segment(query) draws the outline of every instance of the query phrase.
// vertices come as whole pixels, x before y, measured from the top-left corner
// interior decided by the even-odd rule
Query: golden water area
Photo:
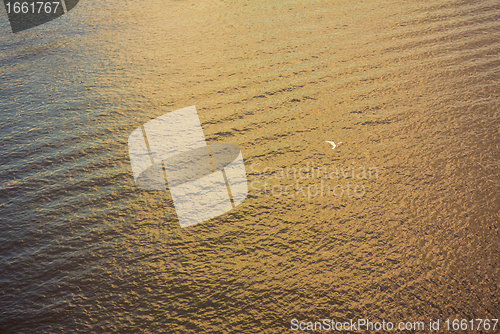
[[[426,327],[412,332],[432,333],[429,322],[440,320],[440,331],[446,330],[445,320],[500,319],[500,237],[500,4],[497,0],[348,1],[298,0],[102,1],[81,1],[71,12],[46,24],[13,35],[3,8],[0,17],[0,333],[295,333],[293,322],[370,320],[392,322],[424,322]],[[235,143],[242,151],[250,194],[244,202],[227,213],[197,225],[181,229],[170,192],[142,190],[135,185],[129,158],[128,137],[138,126],[169,112],[195,104],[207,143]],[[499,331],[483,327],[461,331],[473,333]],[[326,141],[342,142],[334,150]]]

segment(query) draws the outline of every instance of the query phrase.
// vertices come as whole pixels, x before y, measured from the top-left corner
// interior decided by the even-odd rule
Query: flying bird
[[[337,144],[334,143],[336,142],[330,141],[325,141],[325,142],[330,144],[332,145],[332,149],[334,149],[341,144],[343,143],[341,142],[339,142],[337,146]]]

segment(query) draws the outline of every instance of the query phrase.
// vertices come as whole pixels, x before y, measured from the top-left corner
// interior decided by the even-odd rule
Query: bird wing
[[[337,145],[332,141],[326,141],[324,142],[328,143],[332,145],[332,149],[334,149]]]

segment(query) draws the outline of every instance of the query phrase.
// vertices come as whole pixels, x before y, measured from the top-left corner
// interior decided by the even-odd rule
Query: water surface
[[[500,123],[499,111],[500,43],[500,4],[496,1],[332,1],[292,0],[269,3],[262,1],[85,1],[57,20],[17,34],[11,33],[5,11],[0,16],[0,327],[4,333],[114,332],[121,333],[287,333],[292,319],[307,320],[366,318],[398,322],[499,317]],[[138,126],[160,115],[195,104],[207,141],[238,144],[245,160],[251,196],[231,212],[196,226],[180,229],[169,193],[143,191],[135,187],[127,149],[128,135]],[[312,194],[323,186],[339,186],[336,195]],[[301,176],[280,177],[280,169],[303,170]],[[338,177],[313,174],[324,169],[338,172]],[[342,145],[333,151],[325,140],[342,141]],[[337,195],[350,184],[358,193]]]

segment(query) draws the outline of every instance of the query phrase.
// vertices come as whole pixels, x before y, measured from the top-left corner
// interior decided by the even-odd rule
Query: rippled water
[[[4,10],[0,16],[0,325],[2,333],[114,332],[121,333],[287,333],[292,319],[306,320],[366,318],[393,321],[426,321],[438,318],[499,318],[500,106],[500,4],[496,1],[346,1],[290,0],[271,3],[262,0],[140,1],[87,1],[55,21],[17,34],[11,33]],[[233,211],[201,224],[180,230],[170,193],[139,190],[134,184],[127,147],[128,135],[140,125],[162,114],[196,104],[207,141],[233,143],[241,148],[247,171],[250,196]],[[333,151],[324,140],[344,142]],[[337,189],[337,194],[327,194],[326,185]]]

